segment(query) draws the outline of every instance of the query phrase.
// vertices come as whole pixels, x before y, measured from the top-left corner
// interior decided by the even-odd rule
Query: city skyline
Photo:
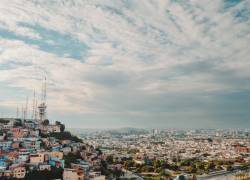
[[[58,0],[52,1],[32,0],[28,1],[20,0],[0,0],[0,113],[6,117],[13,117],[16,113],[16,107],[25,105],[27,95],[29,99],[29,107],[32,106],[33,91],[36,90],[38,99],[40,95],[42,80],[46,75],[47,81],[47,90],[48,118],[52,121],[60,120],[70,128],[114,128],[127,127],[150,128],[249,128],[250,116],[250,9],[250,1],[244,0],[217,0],[213,1],[185,0],[172,1],[150,0],[141,1],[125,0],[118,1],[104,0],[79,1],[75,0]]]

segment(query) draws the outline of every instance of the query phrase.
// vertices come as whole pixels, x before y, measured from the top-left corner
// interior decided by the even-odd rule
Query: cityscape
[[[250,180],[250,0],[80,0],[0,0],[0,180]]]
[[[154,129],[150,130],[144,129],[129,128],[102,130],[95,130],[65,129],[65,125],[58,121],[52,125],[46,117],[46,108],[38,108],[39,119],[5,118],[0,118],[0,146],[1,150],[0,167],[0,179],[23,179],[27,180],[40,179],[52,179],[75,180],[91,179],[95,180],[116,179],[189,179],[194,180],[201,179],[249,179],[250,161],[250,129],[198,129],[194,130],[162,129]],[[46,107],[46,103],[42,102],[43,107]]]
[[[43,79],[41,89],[41,101],[39,104],[34,92],[32,109],[28,108],[28,100],[25,108],[23,108],[19,116],[19,110],[17,107],[16,118],[0,118],[0,179],[7,179],[41,180],[52,179],[75,180],[93,179],[94,180],[117,179],[137,179],[141,180],[146,179],[187,180],[208,179],[249,179],[250,171],[250,129],[150,129],[127,128],[113,129],[69,129],[62,123],[58,121],[51,123],[47,115],[47,78]]]

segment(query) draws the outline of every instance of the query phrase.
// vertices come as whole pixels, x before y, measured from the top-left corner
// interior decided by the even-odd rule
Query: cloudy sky
[[[28,95],[31,100],[34,88],[39,94],[41,87],[41,79],[46,75],[48,83],[48,117],[52,120],[59,120],[65,123],[67,127],[97,128],[134,127],[158,127],[167,128],[171,127],[192,128],[250,127],[250,0],[48,0],[0,0],[0,110],[1,116],[15,116],[17,104],[20,108]],[[29,106],[32,104],[30,99]]]

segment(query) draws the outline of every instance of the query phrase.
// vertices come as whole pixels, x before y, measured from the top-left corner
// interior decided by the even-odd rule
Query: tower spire
[[[47,98],[46,100],[47,96],[47,80],[45,75],[44,80],[44,100],[45,104],[46,102]]]

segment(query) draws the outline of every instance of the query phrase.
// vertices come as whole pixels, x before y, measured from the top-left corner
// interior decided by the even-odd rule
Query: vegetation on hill
[[[60,125],[60,131],[63,132],[64,132],[65,129],[65,125],[58,121],[55,122],[56,125]]]
[[[65,165],[65,167],[69,168],[71,165],[71,163],[76,163],[77,161],[77,156],[75,154],[71,153],[70,153],[66,155],[64,155]]]
[[[9,122],[9,120],[4,119],[0,119],[0,123],[3,124],[8,124]]]
[[[52,167],[51,171],[46,170],[48,169],[41,171],[35,170],[31,171],[28,173],[27,173],[25,178],[23,179],[26,180],[49,180],[58,179],[62,179],[63,173],[63,169],[61,168]]]
[[[78,138],[78,137],[73,135],[69,132],[67,131],[63,131],[65,132],[57,132],[49,133],[48,135],[44,135],[43,133],[42,137],[54,137],[59,140],[70,140],[76,142],[81,142],[81,143],[83,142],[82,139]]]

